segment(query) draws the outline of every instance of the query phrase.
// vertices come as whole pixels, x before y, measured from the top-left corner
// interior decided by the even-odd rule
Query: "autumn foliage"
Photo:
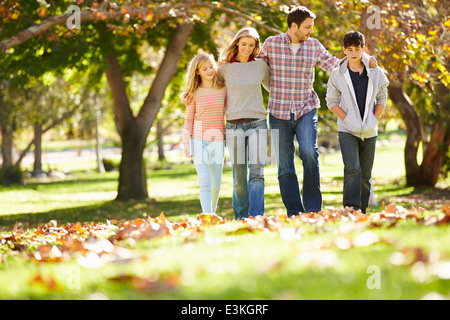
[[[0,233],[0,264],[7,267],[9,259],[17,259],[36,266],[42,271],[33,272],[27,281],[28,286],[45,289],[51,292],[64,292],[65,286],[61,279],[46,271],[50,265],[63,264],[86,270],[102,270],[112,265],[126,265],[130,263],[159,263],[154,251],[143,249],[142,244],[159,246],[164,239],[168,240],[161,248],[169,249],[166,243],[179,243],[181,247],[197,245],[214,245],[217,250],[221,250],[221,243],[247,241],[255,236],[266,236],[283,246],[287,243],[296,250],[297,260],[317,268],[339,268],[340,260],[337,254],[363,248],[374,250],[380,246],[391,248],[388,265],[410,268],[412,273],[420,271],[415,277],[450,279],[450,266],[447,252],[428,251],[424,246],[409,246],[390,233],[378,231],[400,229],[406,224],[423,228],[445,228],[450,222],[450,204],[445,205],[440,212],[431,214],[421,207],[404,208],[400,205],[383,203],[382,210],[376,213],[364,214],[349,208],[326,207],[322,212],[306,213],[288,218],[284,215],[251,217],[238,221],[212,214],[201,214],[195,217],[189,216],[172,221],[161,212],[160,216],[117,221],[113,219],[102,222],[59,224],[54,220],[35,228],[24,229],[16,224],[12,231]],[[191,280],[184,278],[190,273],[182,270],[164,269],[157,274],[150,276],[132,272],[120,272],[104,276],[105,282],[125,286],[142,294],[173,294]],[[256,267],[255,272],[267,276],[285,267],[285,262],[267,252],[266,259]],[[223,266],[205,256],[203,263],[203,272]]]
[[[317,232],[329,225],[341,224],[340,231],[346,234],[348,230],[366,231],[370,233],[370,229],[383,227],[392,228],[400,221],[409,220],[421,225],[445,225],[450,223],[450,205],[445,205],[440,215],[425,216],[423,208],[413,208],[409,210],[395,204],[383,205],[383,211],[367,215],[349,208],[341,208],[329,207],[323,212],[305,213],[288,218],[284,215],[274,216],[259,216],[246,218],[239,221],[223,218],[215,214],[201,214],[195,218],[187,216],[181,221],[171,221],[162,214],[155,218],[150,217],[124,221],[110,220],[103,222],[83,224],[79,223],[68,223],[64,225],[58,226],[57,221],[53,220],[36,228],[26,230],[17,227],[17,223],[12,231],[0,234],[1,256],[2,261],[13,255],[21,254],[26,259],[40,263],[47,262],[60,262],[78,258],[78,262],[83,266],[90,267],[100,265],[109,262],[114,262],[139,258],[130,250],[124,248],[121,244],[125,242],[127,246],[138,241],[162,237],[179,237],[187,241],[196,239],[203,234],[205,229],[224,225],[225,235],[259,232],[271,232],[278,233],[282,239],[290,241],[300,239],[309,225],[315,227]],[[366,237],[352,237],[343,239],[341,235],[335,242],[323,246],[335,246],[341,249],[347,249],[353,246],[357,247],[371,244],[382,240],[375,236],[368,237],[366,232]]]

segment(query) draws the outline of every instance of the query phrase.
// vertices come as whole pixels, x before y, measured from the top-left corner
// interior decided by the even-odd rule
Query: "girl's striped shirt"
[[[184,142],[189,138],[196,138],[209,141],[224,141],[225,131],[225,119],[224,115],[226,106],[226,100],[227,92],[225,87],[220,89],[210,88],[198,88],[195,93],[194,98],[187,106],[184,130]]]

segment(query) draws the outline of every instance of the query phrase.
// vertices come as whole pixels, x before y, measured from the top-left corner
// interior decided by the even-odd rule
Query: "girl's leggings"
[[[191,138],[191,151],[198,177],[199,187],[200,201],[203,213],[215,213],[217,208],[220,191],[224,157],[224,142],[214,141],[208,141],[195,138]]]

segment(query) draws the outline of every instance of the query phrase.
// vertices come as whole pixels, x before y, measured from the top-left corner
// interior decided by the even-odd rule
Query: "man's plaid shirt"
[[[331,55],[317,39],[311,38],[303,42],[298,53],[294,55],[290,47],[290,39],[287,33],[267,38],[262,47],[261,52],[258,57],[265,60],[270,65],[270,93],[268,105],[268,111],[276,118],[287,120],[291,119],[291,112],[294,112],[297,119],[301,116],[316,108],[320,108],[320,102],[316,93],[313,88],[313,84],[315,79],[315,64],[324,70],[330,72],[339,65],[339,59]]]

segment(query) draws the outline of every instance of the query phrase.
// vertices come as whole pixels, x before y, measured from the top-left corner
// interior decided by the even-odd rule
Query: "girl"
[[[215,213],[219,197],[224,156],[224,142],[225,126],[224,115],[226,99],[226,90],[224,84],[217,80],[215,60],[212,55],[199,54],[190,62],[187,73],[186,86],[181,98],[187,108],[183,135],[184,153],[186,157],[192,158],[198,175],[201,207],[203,213]]]
[[[226,140],[232,163],[233,179],[233,192],[232,201],[235,218],[239,219],[264,214],[264,166],[267,161],[267,112],[263,104],[261,84],[267,89],[269,88],[269,66],[262,60],[255,60],[260,51],[260,42],[259,35],[255,29],[248,27],[240,30],[229,45],[223,50],[220,60],[221,64],[218,70],[219,79],[225,82],[227,93],[226,120]],[[249,173],[247,181],[247,167],[249,167]]]

